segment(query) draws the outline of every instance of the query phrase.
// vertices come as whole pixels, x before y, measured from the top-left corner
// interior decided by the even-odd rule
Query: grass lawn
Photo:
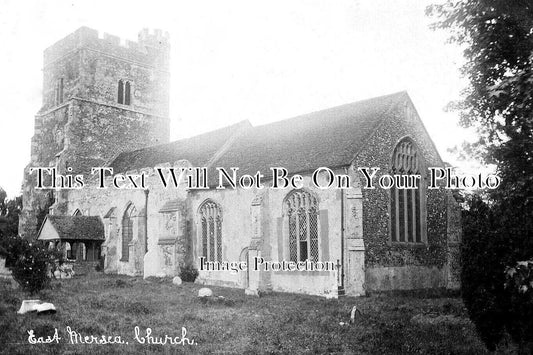
[[[202,286],[188,283],[177,286],[172,284],[170,279],[147,279],[97,274],[68,280],[54,281],[51,288],[31,297],[11,287],[9,281],[0,281],[0,352],[7,354],[110,354],[121,353],[142,354],[161,353],[165,354],[184,353],[320,353],[401,354],[406,353],[439,354],[468,354],[485,353],[484,347],[476,335],[472,324],[467,320],[464,307],[459,298],[424,295],[386,295],[357,298],[348,297],[338,300],[327,300],[319,297],[277,293],[267,294],[260,298],[246,297],[243,290],[211,286],[216,296],[225,296],[223,301],[202,302],[196,296]],[[36,298],[55,304],[58,312],[52,315],[16,314],[22,300]],[[130,344],[72,344],[66,326],[74,332],[89,336],[119,336]],[[152,328],[152,337],[172,336],[177,343],[182,337],[182,327],[186,328],[186,338],[195,341],[194,345],[165,344],[147,344],[145,328]],[[28,331],[33,329],[36,337],[53,336],[56,327],[60,338],[59,343],[43,344],[28,344]],[[338,324],[349,321],[350,309],[356,304],[363,314],[357,316],[355,324]],[[141,344],[133,338],[136,325],[145,344]]]

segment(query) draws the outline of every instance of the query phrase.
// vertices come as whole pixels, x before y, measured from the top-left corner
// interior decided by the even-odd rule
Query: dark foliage
[[[530,321],[533,317],[533,260],[519,262],[514,266],[506,268],[506,277],[505,288],[509,302],[509,316],[512,321],[509,324],[510,333],[516,343],[520,344],[520,348],[530,354],[533,353],[533,323]]]
[[[470,317],[476,326],[480,336],[489,350],[494,351],[507,331],[515,343],[528,354],[533,340],[533,282],[533,266],[529,269],[525,268],[522,263],[515,265],[526,254],[532,250],[527,247],[528,242],[511,234],[511,228],[504,229],[501,218],[504,214],[499,204],[490,205],[478,195],[472,195],[467,202],[468,208],[463,213],[463,237],[461,253],[462,262],[461,277],[461,287],[462,297]],[[521,291],[526,284],[528,288],[526,293]]]
[[[6,266],[11,270],[14,280],[20,285],[22,289],[33,294],[45,288],[49,283],[50,279],[50,275],[55,269],[56,265],[62,264],[62,254],[56,250],[51,250],[47,248],[39,242],[31,242],[18,236],[12,235],[4,236],[0,234],[0,256],[6,259]]]
[[[198,270],[193,267],[189,265],[185,265],[187,266],[182,267],[179,275],[183,282],[194,282],[198,276],[199,275]]]
[[[436,19],[435,27],[448,30],[451,34],[450,41],[463,45],[466,62],[462,70],[468,81],[462,100],[451,105],[460,112],[462,126],[475,128],[479,138],[475,143],[465,145],[465,152],[487,163],[494,164],[502,181],[500,187],[486,195],[486,203],[475,197],[470,202],[464,220],[462,290],[465,303],[480,335],[489,349],[494,349],[507,330],[515,342],[526,352],[528,339],[524,338],[524,329],[532,329],[533,317],[517,317],[517,310],[523,314],[531,314],[533,304],[524,297],[504,289],[506,268],[524,260],[530,260],[533,255],[533,3],[529,0],[478,0],[456,1],[448,0],[441,4],[430,6],[427,12]]]
[[[2,230],[6,234],[12,234],[16,235],[18,232],[19,216],[21,212],[22,208],[22,196],[18,196],[13,199],[5,199],[5,193],[0,187],[0,221],[6,223]]]
[[[490,350],[494,350],[497,344],[503,335],[507,316],[505,311],[506,307],[504,293],[504,275],[502,271],[505,267],[502,260],[505,253],[506,246],[504,241],[499,240],[498,235],[493,232],[493,223],[494,219],[490,207],[479,196],[475,195],[468,202],[468,210],[463,212],[463,238],[461,252],[462,267],[461,272],[462,297],[470,317],[475,324],[482,339]]]

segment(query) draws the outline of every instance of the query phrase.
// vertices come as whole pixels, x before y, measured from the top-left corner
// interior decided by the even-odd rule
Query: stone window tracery
[[[202,256],[205,257],[207,261],[215,261],[222,262],[222,214],[220,206],[212,200],[206,200],[199,209],[199,221],[200,233],[202,248]]]
[[[293,262],[310,260],[315,261],[319,261],[318,232],[319,225],[318,220],[319,207],[317,198],[309,192],[304,190],[294,190],[287,195],[284,202],[285,214],[288,221],[288,231],[289,259]]]
[[[129,261],[129,245],[133,238],[133,217],[135,212],[135,208],[133,204],[130,204],[126,210],[123,216],[122,223],[122,256],[121,261]]]
[[[391,241],[395,243],[423,243],[425,240],[424,219],[423,200],[425,196],[423,178],[417,180],[416,188],[410,189],[394,187],[390,189],[390,195]],[[420,158],[419,153],[415,145],[409,138],[405,138],[398,143],[394,150],[392,161],[392,174],[401,176],[420,175]]]
[[[125,81],[121,79],[121,80],[118,81],[118,90],[117,101],[119,104],[130,105],[131,103],[131,85],[130,81]]]

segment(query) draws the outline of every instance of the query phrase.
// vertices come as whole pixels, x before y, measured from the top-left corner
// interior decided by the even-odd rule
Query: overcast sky
[[[0,117],[0,184],[11,198],[20,192],[24,165],[29,163],[34,117],[41,104],[43,50],[81,26],[86,26],[135,41],[141,28],[160,28],[170,33],[172,46],[171,77],[171,139],[175,140],[247,119],[254,125],[266,123],[371,97],[407,90],[444,160],[459,165],[447,149],[461,143],[466,137],[466,132],[457,125],[457,113],[444,113],[443,108],[449,101],[459,98],[460,91],[466,84],[459,74],[462,57],[459,49],[444,42],[447,34],[429,30],[430,19],[424,16],[424,9],[431,2],[414,0],[357,0],[203,1],[99,1],[40,1],[0,0],[0,42],[3,48],[0,57],[2,113]]]

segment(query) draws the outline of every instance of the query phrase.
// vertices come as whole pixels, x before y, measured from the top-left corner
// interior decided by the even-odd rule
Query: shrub
[[[489,350],[494,350],[504,333],[505,319],[504,302],[504,266],[501,261],[503,249],[498,247],[497,242],[498,237],[494,232],[492,224],[493,218],[490,207],[478,196],[474,196],[469,202],[469,209],[463,213],[463,237],[461,249],[461,287],[462,297],[469,314],[481,338]]]
[[[183,267],[182,266],[179,275],[183,282],[194,282],[196,278],[197,278],[199,274],[197,269],[190,265],[187,265]]]
[[[0,256],[6,258],[6,266],[11,270],[14,280],[20,285],[22,289],[33,294],[43,289],[49,284],[50,276],[58,265],[63,264],[62,255],[59,251],[51,250],[47,248],[39,242],[32,242],[17,236],[12,235],[10,236],[0,237]]]
[[[520,348],[528,353],[532,353],[533,349],[533,259],[528,261],[522,261],[517,263],[513,266],[506,269],[505,276],[506,280],[505,284],[505,288],[509,302],[509,312],[510,318],[514,321],[509,324],[508,329],[513,341],[519,344]]]
[[[502,340],[507,338],[506,334],[510,335],[512,341],[525,353],[529,353],[533,339],[533,262],[515,262],[523,259],[527,254],[532,255],[533,248],[529,245],[530,241],[519,231],[513,230],[513,225],[520,227],[520,221],[515,221],[510,218],[511,212],[506,212],[496,204],[490,205],[477,196],[473,196],[468,203],[468,208],[463,214],[463,227],[461,283],[462,298],[479,335],[489,350],[494,351]]]

